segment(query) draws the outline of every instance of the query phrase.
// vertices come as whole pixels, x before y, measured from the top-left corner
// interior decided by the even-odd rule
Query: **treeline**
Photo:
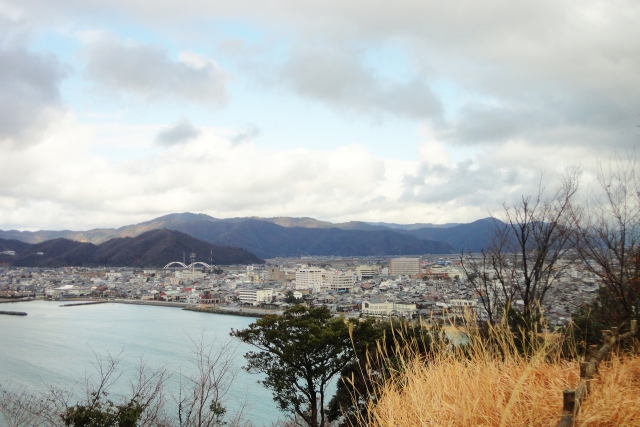
[[[21,267],[105,266],[124,267],[162,267],[172,261],[182,261],[185,254],[196,253],[198,261],[213,262],[214,265],[253,264],[265,263],[262,259],[248,251],[237,247],[216,245],[199,240],[182,232],[160,229],[146,232],[134,237],[127,237],[110,239],[98,245],[61,238],[30,245],[14,240],[0,240],[0,247],[16,251],[16,255],[0,255],[0,264]]]
[[[593,344],[599,339],[597,332],[615,326],[621,333],[628,332],[631,320],[640,321],[640,174],[634,157],[622,158],[614,154],[609,163],[599,165],[596,181],[583,191],[586,197],[578,198],[582,172],[578,167],[566,171],[559,187],[553,192],[546,192],[541,182],[537,195],[522,197],[518,203],[505,204],[493,227],[489,245],[478,254],[461,254],[461,261],[468,281],[478,294],[481,307],[491,325],[499,324],[505,315],[513,329],[533,330],[543,322],[543,308],[550,292],[571,269],[579,268],[596,279],[599,289],[595,301],[574,309],[571,327],[585,345]]]

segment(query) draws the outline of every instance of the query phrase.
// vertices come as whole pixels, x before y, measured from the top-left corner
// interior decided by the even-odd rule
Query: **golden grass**
[[[575,361],[562,360],[559,356],[559,345],[548,339],[540,343],[529,357],[520,356],[514,348],[514,343],[497,332],[497,343],[489,348],[478,338],[472,337],[465,356],[460,350],[436,351],[427,359],[409,355],[404,359],[402,371],[391,380],[382,384],[379,389],[380,401],[371,410],[367,424],[373,427],[466,426],[557,426],[562,412],[562,391],[566,388],[575,387],[579,380],[579,364]],[[592,386],[592,393],[582,407],[577,426],[640,426],[640,358],[623,356],[601,365],[600,375]]]
[[[608,363],[600,365],[600,375],[593,382],[590,395],[582,406],[576,425],[580,427],[596,427],[623,426],[627,427],[640,426],[640,357],[623,356],[618,358],[614,358]]]

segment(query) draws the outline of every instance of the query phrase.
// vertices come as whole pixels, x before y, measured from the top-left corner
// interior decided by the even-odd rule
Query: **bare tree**
[[[230,388],[239,371],[239,366],[236,362],[237,358],[236,351],[238,344],[233,341],[215,341],[210,344],[205,344],[202,336],[199,341],[191,340],[193,347],[191,358],[192,365],[196,368],[195,374],[191,375],[180,374],[180,385],[178,393],[174,398],[177,405],[177,424],[181,427],[216,427],[224,425],[237,426],[244,424],[244,410],[247,403],[240,403],[239,408],[235,413],[226,418],[227,410],[224,405],[228,397]]]
[[[574,244],[586,269],[597,277],[602,288],[595,308],[599,309],[602,320],[609,325],[615,324],[620,327],[628,326],[630,320],[640,318],[640,189],[639,172],[634,152],[630,152],[625,158],[614,152],[607,163],[598,165],[597,182],[590,192],[584,209],[574,212],[576,228]]]
[[[522,196],[519,202],[511,205],[505,203],[500,216],[493,216],[494,224],[489,245],[481,253],[479,258],[461,256],[462,264],[469,282],[479,295],[490,322],[496,322],[507,305],[518,310],[524,321],[529,322],[541,314],[541,307],[547,294],[568,266],[560,260],[568,253],[572,222],[572,199],[578,189],[581,173],[580,169],[571,169],[564,174],[560,185],[551,196],[546,196],[541,179],[536,196]],[[519,299],[523,307],[519,308],[513,304]]]
[[[41,426],[49,427],[91,425],[114,426],[134,425],[141,426],[167,426],[166,418],[163,413],[163,402],[162,393],[167,376],[164,368],[153,371],[148,369],[145,362],[141,361],[137,375],[131,383],[131,396],[126,397],[122,396],[115,403],[108,397],[112,386],[118,381],[121,375],[118,369],[122,354],[114,355],[108,354],[103,359],[97,355],[94,363],[95,373],[85,377],[85,396],[78,401],[73,389],[64,389],[54,386],[45,386],[45,392],[11,391],[4,389],[0,398],[0,411],[7,425],[12,427]]]
[[[176,407],[171,407],[166,398],[168,376],[166,368],[150,369],[145,361],[141,359],[137,370],[130,380],[129,392],[122,396],[111,392],[113,386],[121,381],[122,373],[119,367],[122,357],[122,352],[116,355],[108,354],[104,357],[95,355],[92,372],[85,376],[84,383],[80,388],[83,392],[80,398],[74,390],[78,385],[69,389],[52,386],[44,386],[45,392],[10,391],[8,387],[0,386],[0,414],[9,427],[21,427],[42,426],[51,427],[97,425],[108,427],[167,427],[171,426],[190,427],[218,427],[224,425],[235,427],[247,425],[245,410],[247,406],[246,400],[238,402],[233,413],[228,413],[225,405],[228,400],[231,386],[240,368],[236,352],[238,343],[230,339],[224,342],[216,341],[207,345],[202,336],[199,341],[191,340],[193,347],[190,357],[191,366],[186,369],[195,368],[194,374],[179,374],[179,386],[177,394],[171,393]]]
[[[490,324],[495,324],[498,320],[504,308],[504,302],[513,299],[513,294],[505,295],[504,292],[509,291],[512,293],[512,288],[506,288],[499,285],[493,268],[497,265],[491,254],[496,252],[488,248],[482,250],[479,255],[461,253],[460,259],[462,268],[465,274],[468,283],[474,290],[478,296],[483,310],[486,315],[486,320]]]
[[[39,425],[39,415],[42,404],[41,396],[34,392],[26,391],[12,392],[7,390],[5,386],[0,386],[0,413],[7,427],[27,427]]]

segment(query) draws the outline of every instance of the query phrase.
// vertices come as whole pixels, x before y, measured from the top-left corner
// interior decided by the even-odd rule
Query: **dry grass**
[[[600,376],[592,383],[590,395],[581,408],[580,416],[576,425],[580,427],[596,427],[623,426],[627,427],[640,426],[640,357],[623,356],[619,358],[615,358],[609,363],[600,365]]]
[[[426,360],[410,355],[404,359],[402,372],[380,386],[380,402],[371,410],[367,424],[373,427],[461,426],[556,426],[562,411],[562,390],[576,385],[580,379],[578,362],[563,360],[559,357],[559,346],[550,339],[542,340],[530,357],[520,356],[506,334],[494,330],[496,344],[487,348],[479,338],[472,337],[465,356],[458,350],[436,351]],[[601,375],[592,387],[592,393],[583,406],[577,426],[640,426],[640,358],[623,356],[601,366]]]

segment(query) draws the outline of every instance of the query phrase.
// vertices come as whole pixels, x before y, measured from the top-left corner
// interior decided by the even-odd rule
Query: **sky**
[[[468,222],[483,218],[526,195],[535,194],[541,181],[549,194],[568,168],[583,168],[582,194],[594,183],[596,167],[615,153],[632,152],[640,141],[640,5],[637,0],[460,0],[449,2],[430,0],[213,0],[0,0],[0,229],[82,229],[123,226],[174,212],[199,212],[221,218],[249,216],[307,216],[334,222],[355,220],[406,223]]]

